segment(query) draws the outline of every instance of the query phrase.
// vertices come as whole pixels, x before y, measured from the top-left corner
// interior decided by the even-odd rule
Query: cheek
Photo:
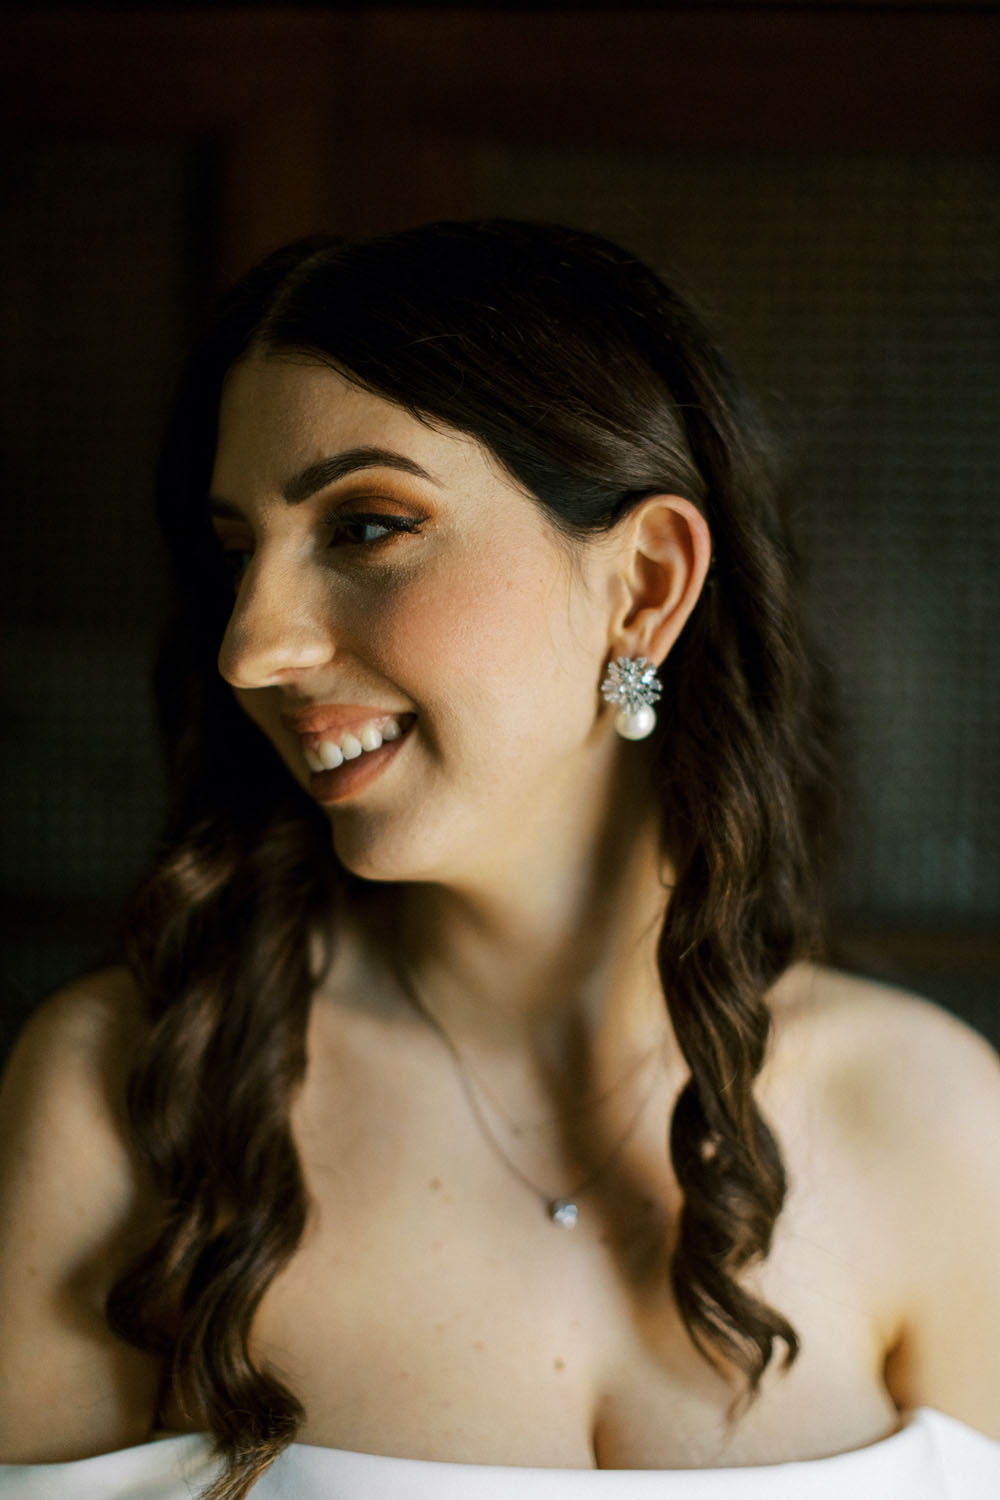
[[[464,720],[463,736],[501,731],[508,744],[512,735],[532,734],[540,718],[561,717],[571,733],[587,730],[597,709],[596,681],[600,671],[603,636],[593,611],[575,595],[562,559],[539,561],[537,541],[521,553],[484,549],[484,554],[428,579],[415,580],[371,626],[383,668],[434,720]]]

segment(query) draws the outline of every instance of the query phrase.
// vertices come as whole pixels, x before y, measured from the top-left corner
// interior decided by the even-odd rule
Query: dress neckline
[[[317,1456],[328,1454],[360,1461],[369,1460],[383,1464],[419,1465],[429,1469],[436,1466],[450,1470],[476,1470],[563,1476],[599,1473],[626,1474],[674,1474],[762,1472],[791,1465],[828,1464],[838,1459],[883,1449],[904,1437],[912,1428],[928,1421],[940,1421],[951,1424],[988,1442],[992,1441],[967,1424],[935,1408],[922,1406],[898,1412],[898,1423],[892,1431],[870,1442],[822,1456],[803,1459],[782,1459],[766,1464],[721,1466],[708,1469],[684,1468],[641,1469],[627,1468],[569,1468],[469,1463],[461,1460],[419,1458],[403,1455],[388,1455],[367,1451],[296,1442],[290,1445],[298,1451]],[[154,1433],[151,1440],[159,1444],[189,1440],[211,1443],[211,1434],[204,1432],[181,1433],[161,1431]]]

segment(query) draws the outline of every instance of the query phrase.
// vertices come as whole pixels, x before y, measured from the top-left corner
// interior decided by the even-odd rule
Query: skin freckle
[[[564,1359],[560,1357],[556,1357],[553,1361],[553,1366],[556,1371],[561,1371],[565,1369],[565,1363]]]
[[[484,1349],[484,1345],[481,1340],[474,1341],[472,1346],[474,1350],[481,1353]]]
[[[441,1180],[434,1178],[430,1180],[428,1185],[431,1191],[440,1191],[442,1187]]]

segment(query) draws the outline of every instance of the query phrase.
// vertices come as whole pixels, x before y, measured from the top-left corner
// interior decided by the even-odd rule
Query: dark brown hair
[[[315,240],[281,250],[237,285],[194,355],[181,388],[159,471],[159,512],[179,583],[179,609],[158,682],[173,785],[172,812],[161,854],[128,911],[128,959],[149,1008],[149,1036],[130,1081],[131,1124],[167,1207],[161,1235],[115,1286],[107,1307],[112,1325],[132,1342],[165,1355],[168,1378],[207,1419],[227,1463],[212,1500],[237,1500],[295,1434],[300,1403],[250,1352],[251,1321],[265,1289],[298,1245],[308,1207],[289,1121],[289,1102],[304,1072],[304,1034],[335,893],[351,886],[332,854],[326,822],[233,702],[214,665],[231,598],[205,510],[221,386],[227,370],[250,349],[301,354],[330,364],[362,388],[479,439],[530,492],[558,529],[579,539],[611,527],[645,494],[682,493],[704,512],[714,539],[713,575],[661,673],[664,689],[657,738],[664,838],[677,876],[659,941],[659,966],[671,1020],[691,1075],[674,1109],[669,1150],[685,1200],[670,1275],[688,1334],[706,1357],[740,1373],[751,1396],[781,1339],[787,1363],[799,1347],[791,1324],[741,1286],[740,1271],[766,1254],[787,1187],[780,1151],[753,1098],[770,1031],[765,992],[788,965],[815,945],[828,781],[823,718],[826,690],[805,647],[795,596],[793,559],[767,453],[748,403],[692,311],[638,260],[604,239],[567,229],[506,221],[438,224],[361,242]]]

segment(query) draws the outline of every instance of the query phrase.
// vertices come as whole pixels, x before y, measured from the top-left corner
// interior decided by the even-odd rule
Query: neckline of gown
[[[567,1468],[524,1465],[483,1464],[457,1460],[420,1458],[403,1455],[388,1455],[359,1450],[296,1442],[290,1445],[298,1451],[317,1457],[326,1454],[362,1461],[367,1460],[383,1464],[417,1465],[428,1469],[439,1467],[451,1470],[474,1470],[558,1476],[582,1476],[605,1473],[620,1475],[639,1474],[667,1475],[761,1473],[794,1465],[815,1465],[830,1464],[836,1460],[882,1451],[902,1439],[915,1427],[927,1420],[949,1423],[987,1444],[997,1442],[961,1420],[930,1406],[919,1406],[899,1413],[899,1422],[893,1431],[862,1445],[819,1457],[784,1459],[757,1465],[734,1465],[705,1468],[661,1468],[657,1469],[617,1468]],[[150,1439],[158,1446],[173,1443],[211,1443],[211,1435],[206,1432],[181,1433],[165,1432]]]
[[[471,1493],[481,1500],[716,1500],[842,1500],[845,1495],[905,1496],[910,1500],[995,1500],[1000,1492],[1000,1442],[933,1408],[923,1407],[902,1413],[896,1430],[863,1446],[823,1457],[785,1460],[776,1464],[704,1469],[556,1469],[389,1456],[292,1442],[252,1486],[255,1500],[326,1500],[334,1492],[344,1500],[466,1500]],[[207,1433],[179,1433],[89,1458],[44,1464],[0,1465],[0,1500],[176,1500],[194,1500],[219,1478],[221,1459]]]

